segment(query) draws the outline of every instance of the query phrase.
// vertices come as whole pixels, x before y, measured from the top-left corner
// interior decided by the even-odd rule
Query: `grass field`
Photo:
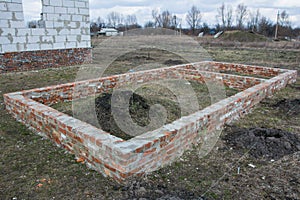
[[[74,156],[57,147],[49,141],[33,133],[6,113],[2,94],[16,91],[70,82],[75,80],[79,66],[62,68],[4,74],[0,74],[0,199],[143,199],[257,199],[300,199],[300,151],[276,160],[255,159],[246,152],[242,155],[227,145],[222,138],[232,132],[232,126],[227,126],[223,131],[220,138],[210,153],[202,159],[199,155],[200,146],[188,151],[177,161],[153,173],[121,185],[88,168],[83,164],[76,162]],[[300,135],[300,115],[299,111],[300,87],[300,78],[296,83],[287,87],[261,103],[248,115],[234,124],[233,126],[246,128],[257,127],[280,129]],[[243,48],[233,47],[204,47],[214,60],[293,69],[300,71],[300,54],[299,50]],[[151,52],[149,60],[147,53],[142,51],[134,54],[128,54],[126,58],[121,58],[104,73],[108,75],[125,72],[135,65],[141,65],[144,61],[163,64],[183,62],[185,61],[168,52]],[[280,102],[296,102],[287,110],[280,106]],[[100,53],[95,45],[94,56]],[[100,62],[95,56],[95,63]],[[254,169],[249,164],[255,165]]]

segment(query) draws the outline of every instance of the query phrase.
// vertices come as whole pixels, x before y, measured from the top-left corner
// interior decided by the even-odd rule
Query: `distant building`
[[[110,36],[114,36],[118,35],[118,30],[117,30],[113,28],[102,28],[99,32],[98,30],[98,35]]]

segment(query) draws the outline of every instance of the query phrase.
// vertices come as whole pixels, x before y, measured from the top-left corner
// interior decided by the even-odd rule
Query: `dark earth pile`
[[[175,60],[169,59],[165,61],[164,64],[170,66],[175,65],[179,65],[185,63],[181,60]]]
[[[158,98],[160,97],[145,98],[139,94],[133,93],[130,91],[121,91],[122,101],[125,100],[128,95],[131,95],[129,102],[129,112],[132,119],[136,124],[143,127],[148,125],[150,123],[149,112],[151,106],[157,104],[161,105],[166,109],[167,113],[167,118],[166,123],[169,123],[176,120],[176,119],[180,118],[181,111],[178,103],[168,99]],[[102,93],[99,97],[95,99],[95,104],[97,116],[100,125],[103,130],[123,139],[127,140],[133,138],[120,129],[116,123],[112,114],[111,107],[111,101],[112,93]]]
[[[285,112],[285,114],[290,115],[299,115],[300,113],[300,99],[284,99],[282,100],[281,100],[275,104],[272,105],[272,106]]]
[[[234,127],[231,134],[228,134],[223,138],[229,146],[241,153],[245,153],[245,152],[249,151],[249,154],[255,158],[279,159],[286,155],[292,154],[300,150],[300,137],[296,134],[281,130],[276,129],[258,128],[250,128],[250,129]]]
[[[193,192],[185,190],[180,188],[172,189],[167,187],[166,184],[162,183],[157,183],[155,186],[153,183],[140,179],[141,180],[132,181],[126,185],[124,186],[117,187],[114,189],[120,190],[126,192],[126,195],[119,199],[123,200],[132,199],[159,200],[181,200],[185,199],[200,200],[208,200],[204,196],[200,196],[196,194]]]

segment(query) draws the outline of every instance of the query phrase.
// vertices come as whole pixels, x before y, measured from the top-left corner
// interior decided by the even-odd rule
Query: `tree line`
[[[299,28],[292,29],[291,22],[289,19],[289,14],[285,10],[280,13],[278,12],[277,16],[277,20],[275,23],[266,17],[262,15],[259,9],[255,10],[250,10],[246,5],[242,4],[238,5],[235,10],[229,5],[225,5],[224,3],[218,8],[216,18],[218,22],[216,28],[220,30],[248,30],[262,34],[268,37],[275,36],[276,26],[278,27],[278,34],[282,36],[287,36],[291,37],[294,36],[298,36],[300,32]]]
[[[256,32],[264,35],[268,37],[274,37],[277,28],[279,36],[297,37],[300,33],[300,28],[293,28],[288,13],[284,10],[278,14],[278,21],[274,22],[265,16],[263,16],[259,9],[254,10],[249,8],[244,4],[239,4],[235,9],[229,4],[222,3],[217,9],[215,18],[217,23],[213,26],[209,26],[207,23],[202,21],[202,14],[199,7],[193,5],[188,11],[184,19],[180,18],[176,14],[172,14],[169,10],[160,11],[156,9],[152,9],[152,20],[147,22],[142,26],[155,28],[158,27],[177,30],[181,29],[185,34],[196,35],[203,31],[205,34],[228,30],[246,30]],[[115,28],[120,31],[124,31],[143,27],[139,24],[136,15],[124,15],[121,13],[113,11],[109,13],[106,17],[98,17],[96,21],[91,22],[90,26],[92,33],[96,33],[102,29],[100,28]],[[33,20],[28,22],[28,28],[39,28],[44,27],[40,25],[43,20],[41,15],[41,20]],[[184,20],[188,26],[188,28],[183,28]]]
[[[154,28],[158,27],[172,29],[180,29],[188,34],[197,35],[201,32],[207,33],[228,30],[247,30],[259,33],[269,37],[274,37],[276,28],[278,25],[278,35],[282,36],[297,37],[300,33],[300,29],[298,28],[293,29],[289,17],[289,15],[285,10],[278,14],[278,23],[271,20],[265,16],[263,16],[259,9],[255,10],[251,10],[244,4],[240,4],[235,8],[228,4],[223,3],[217,10],[215,18],[217,22],[212,28],[207,23],[202,21],[202,14],[200,10],[197,6],[193,5],[187,13],[185,19],[179,18],[176,14],[172,14],[169,10],[159,11],[155,9],[152,10],[152,19],[143,25],[145,27],[150,27]],[[97,21],[91,23],[91,32],[96,32],[105,27],[115,28],[121,31],[143,27],[138,22],[136,15],[126,15],[116,12],[111,12],[104,18],[98,17]],[[187,28],[182,28],[183,19],[189,27]]]

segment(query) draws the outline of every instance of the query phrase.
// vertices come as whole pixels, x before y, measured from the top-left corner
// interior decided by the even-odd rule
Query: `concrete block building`
[[[42,7],[41,20],[39,20],[37,28],[27,28],[24,19],[22,0],[0,0],[0,73],[14,71],[19,71],[72,65],[86,63],[91,61],[90,21],[89,20],[89,0],[42,0]]]

